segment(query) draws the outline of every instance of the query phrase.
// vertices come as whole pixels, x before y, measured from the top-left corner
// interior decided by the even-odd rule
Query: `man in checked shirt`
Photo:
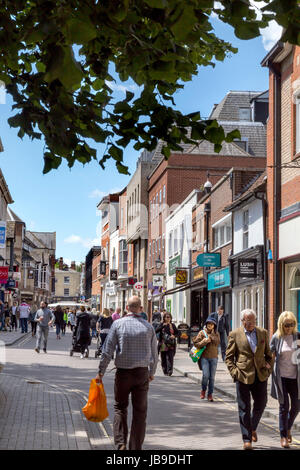
[[[128,302],[128,314],[112,324],[105,342],[99,365],[99,372],[95,379],[100,382],[116,349],[115,367],[117,368],[114,387],[115,401],[114,407],[115,413],[113,426],[115,444],[119,450],[126,450],[128,433],[127,416],[127,410],[129,402],[129,394],[131,393],[133,410],[129,446],[129,450],[141,450],[145,436],[147,411],[147,399],[149,384],[154,378],[158,362],[157,341],[155,332],[152,326],[142,318],[140,310],[141,302],[139,297],[133,295]]]

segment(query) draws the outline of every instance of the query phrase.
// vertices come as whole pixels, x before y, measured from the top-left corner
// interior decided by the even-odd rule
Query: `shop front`
[[[291,263],[285,263],[284,268],[285,287],[284,292],[284,310],[290,311],[294,313],[297,319],[298,323],[298,331],[300,331],[300,269],[300,258],[299,261],[289,262]]]
[[[264,287],[264,272],[263,245],[257,245],[257,246],[244,251],[230,257],[232,280],[232,329],[242,326],[240,316],[242,310],[249,308],[255,311],[257,315],[257,325],[267,329],[267,324]]]
[[[299,234],[300,232],[300,219],[299,212],[296,214],[292,214],[279,223],[279,257],[282,267],[283,289],[282,310],[292,311],[295,315],[298,321],[298,330],[300,331],[299,322],[300,324],[300,240]],[[279,315],[280,311],[276,313]]]
[[[204,267],[197,267],[193,268],[192,272],[191,295],[191,305],[190,318],[189,320],[191,325],[198,325],[203,326],[206,319],[208,315],[208,294],[207,289],[206,282],[204,278]]]
[[[232,323],[232,294],[231,285],[230,266],[208,273],[207,278],[207,287],[209,298],[210,313],[216,312],[219,305],[223,305],[226,313],[229,315],[230,327]]]

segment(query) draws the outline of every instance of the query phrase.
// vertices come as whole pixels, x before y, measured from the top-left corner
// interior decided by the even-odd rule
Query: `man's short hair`
[[[223,305],[219,305],[218,308],[219,309],[220,309],[224,310],[224,306]]]
[[[130,309],[139,310],[141,306],[141,299],[139,297],[135,296],[133,297],[131,297],[128,301],[128,306]]]
[[[245,316],[250,315],[254,315],[256,320],[257,316],[257,315],[255,311],[251,309],[243,309],[245,310],[241,311],[241,321],[243,321],[245,317]]]

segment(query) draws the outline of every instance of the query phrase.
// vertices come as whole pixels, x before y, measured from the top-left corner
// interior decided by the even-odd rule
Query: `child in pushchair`
[[[82,344],[81,343],[77,341],[77,338],[76,329],[73,329],[72,338],[72,346],[70,352],[70,356],[74,356],[73,355],[74,352],[78,352],[82,354],[80,355],[83,356],[82,348]],[[86,358],[89,357],[89,350],[88,345],[86,345],[84,353]]]

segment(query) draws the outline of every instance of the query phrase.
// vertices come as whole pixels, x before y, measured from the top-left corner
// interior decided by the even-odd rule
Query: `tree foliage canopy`
[[[0,79],[5,83],[7,91],[13,98],[16,114],[9,119],[10,126],[18,128],[19,138],[27,135],[33,139],[45,138],[44,173],[59,167],[64,157],[71,168],[76,160],[84,164],[96,158],[103,168],[107,158],[114,158],[119,172],[127,174],[128,170],[123,161],[123,151],[131,141],[136,149],[154,149],[160,139],[166,141],[162,151],[167,158],[172,150],[180,150],[180,142],[195,143],[201,138],[215,143],[215,150],[219,151],[224,140],[229,142],[238,135],[234,132],[226,135],[216,121],[203,121],[199,113],[184,115],[176,109],[173,94],[197,73],[199,66],[214,65],[214,60],[223,61],[227,54],[236,52],[235,48],[215,35],[211,23],[213,12],[222,21],[232,26],[238,39],[250,39],[260,35],[259,29],[266,27],[273,18],[286,29],[282,40],[300,44],[298,0],[265,0],[262,4],[266,3],[259,20],[255,9],[248,0],[224,0],[217,2],[210,0],[96,0],[2,0],[0,6]],[[138,97],[128,90],[125,99],[115,102],[110,84],[114,80],[110,72],[113,67],[120,81],[132,80],[141,90]],[[99,159],[90,141],[106,144],[106,150]]]

